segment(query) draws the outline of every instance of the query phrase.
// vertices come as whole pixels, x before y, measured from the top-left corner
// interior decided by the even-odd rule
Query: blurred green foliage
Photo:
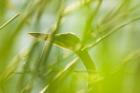
[[[139,44],[140,36],[139,26],[140,24],[140,0],[0,0],[0,93],[140,93],[140,77],[139,73],[140,67],[140,42]],[[36,39],[32,37],[33,35]]]

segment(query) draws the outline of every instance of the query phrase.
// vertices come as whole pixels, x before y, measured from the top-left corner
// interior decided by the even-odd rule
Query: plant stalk
[[[88,52],[86,49],[85,50],[81,50],[76,53],[80,58],[83,62],[83,63],[86,68],[89,74],[90,71],[91,72],[95,72],[96,71],[96,67]]]

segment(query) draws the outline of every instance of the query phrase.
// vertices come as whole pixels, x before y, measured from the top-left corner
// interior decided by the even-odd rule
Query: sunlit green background
[[[0,93],[140,93],[140,0],[0,0]],[[28,34],[32,32],[37,33],[47,33],[54,34],[68,33],[72,33],[79,37],[83,46],[88,47],[88,51],[91,58],[96,66],[96,71],[88,71],[82,59],[74,52],[68,49],[54,45],[54,40],[46,41],[36,39]],[[66,41],[67,43],[74,42],[73,39],[67,40],[67,38],[64,38],[64,42]]]

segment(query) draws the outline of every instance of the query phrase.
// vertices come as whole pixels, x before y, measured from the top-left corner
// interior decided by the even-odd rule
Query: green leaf
[[[54,40],[54,44],[55,44],[61,47],[72,50],[73,51],[78,51],[81,47],[82,46],[80,40],[75,34],[71,33],[64,33],[60,34],[56,34]],[[40,40],[49,40],[51,38],[51,34],[37,33],[29,33],[30,35]]]

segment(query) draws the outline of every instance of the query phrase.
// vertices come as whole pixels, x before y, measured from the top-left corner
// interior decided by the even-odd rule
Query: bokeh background
[[[0,67],[0,93],[140,93],[140,25],[140,0],[0,0]],[[89,74],[81,60],[76,54],[69,50],[64,48],[59,47],[53,44],[53,42],[45,41],[36,39],[29,35],[30,32],[48,33],[52,33],[53,29],[55,29],[56,24],[56,34],[63,33],[73,33],[80,38],[82,44],[86,46],[91,46],[88,50],[90,56],[95,64],[97,69],[96,73],[91,73]],[[16,17],[11,21],[7,21],[18,14],[20,15]],[[5,23],[5,22],[9,22],[6,26],[2,27]],[[57,21],[60,19],[60,22]]]

